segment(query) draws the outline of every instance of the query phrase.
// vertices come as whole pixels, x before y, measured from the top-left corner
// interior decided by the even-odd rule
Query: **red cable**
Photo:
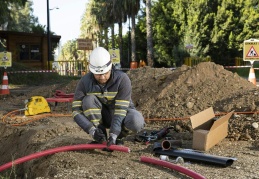
[[[206,179],[205,177],[193,171],[181,166],[165,161],[152,158],[143,156],[141,156],[140,159],[141,162],[144,162],[154,164],[165,167],[172,169],[191,177],[195,179]]]
[[[0,172],[1,172],[11,167],[24,162],[37,158],[44,156],[49,155],[60,152],[69,151],[79,150],[94,149],[103,149],[107,148],[107,145],[105,144],[78,144],[80,145],[65,146],[51,149],[39,152],[17,159],[13,161],[0,166]],[[111,145],[108,149],[117,151],[129,153],[130,151],[130,149],[128,147],[115,145]]]

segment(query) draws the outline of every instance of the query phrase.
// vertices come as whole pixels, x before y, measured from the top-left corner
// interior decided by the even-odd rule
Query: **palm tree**
[[[135,16],[137,15],[140,8],[140,0],[131,0],[133,1],[129,1],[128,9],[128,13],[127,13],[129,17],[129,20],[131,17],[131,27],[132,25],[131,32],[131,61],[133,62],[137,61],[136,56],[136,48],[135,31]]]
[[[96,17],[96,21],[99,27],[99,31],[100,30],[98,35],[99,37],[99,43],[102,47],[103,46],[108,49],[108,27],[109,27],[111,22],[110,20],[111,18],[109,8],[110,8],[109,3],[108,1],[104,0],[95,0],[95,2],[93,7],[91,10],[91,14]],[[104,43],[103,44],[103,40],[102,42],[103,38],[104,39]]]
[[[149,66],[153,67],[154,65],[154,55],[153,44],[152,27],[151,9],[151,0],[146,0],[146,20],[147,36],[147,62]]]
[[[112,12],[114,20],[114,23],[118,23],[119,29],[119,44],[120,58],[122,58],[123,54],[123,46],[122,29],[122,23],[125,23],[127,20],[127,16],[126,12],[127,6],[127,0],[111,0],[113,5]],[[124,66],[122,59],[121,61],[121,65]]]

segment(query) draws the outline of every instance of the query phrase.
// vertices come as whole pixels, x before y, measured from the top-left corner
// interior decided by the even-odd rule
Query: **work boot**
[[[117,139],[121,139],[124,138],[129,135],[130,132],[126,127],[122,126],[121,132],[118,137]]]

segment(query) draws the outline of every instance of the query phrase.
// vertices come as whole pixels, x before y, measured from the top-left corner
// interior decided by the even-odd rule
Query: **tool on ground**
[[[67,110],[69,113],[70,109],[70,105],[71,107],[70,103],[73,101],[74,93],[70,93],[68,94],[60,90],[56,90],[55,95],[54,93],[54,97],[46,98],[47,102],[50,103],[54,102],[55,103],[53,109],[54,111],[56,107],[57,107],[58,103],[67,103]]]
[[[169,162],[177,164],[177,163],[182,164],[184,163],[184,159],[182,157],[178,157],[174,160],[168,159],[170,158],[166,155],[160,155],[160,160],[166,161],[170,161]]]
[[[68,94],[60,90],[56,90],[55,95],[54,96],[58,98],[73,98],[74,97],[74,93],[70,93]]]
[[[148,132],[144,131],[142,134],[138,135],[135,137],[135,141],[142,142],[146,143],[147,145],[150,141],[154,141],[159,140],[165,137],[166,137],[166,136],[170,131],[170,129],[174,128],[172,127],[165,127],[158,131],[152,131],[149,135]]]
[[[48,103],[44,97],[40,96],[34,96],[29,99],[25,101],[26,106],[25,109],[25,114],[26,116],[39,114],[42,113],[48,113],[50,112],[50,108],[48,104]]]

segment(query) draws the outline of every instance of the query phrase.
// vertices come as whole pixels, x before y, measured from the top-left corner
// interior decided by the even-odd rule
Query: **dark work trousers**
[[[113,117],[114,111],[114,107],[109,107],[109,105],[103,104],[101,102],[96,96],[92,95],[86,95],[82,101],[82,105],[84,113],[88,120],[93,122],[96,127],[99,124],[103,125],[106,128],[110,128]],[[126,129],[131,131],[134,133],[140,132],[144,127],[145,123],[144,119],[141,113],[134,108],[129,108],[127,112],[126,116],[123,120],[122,125],[122,129]]]

